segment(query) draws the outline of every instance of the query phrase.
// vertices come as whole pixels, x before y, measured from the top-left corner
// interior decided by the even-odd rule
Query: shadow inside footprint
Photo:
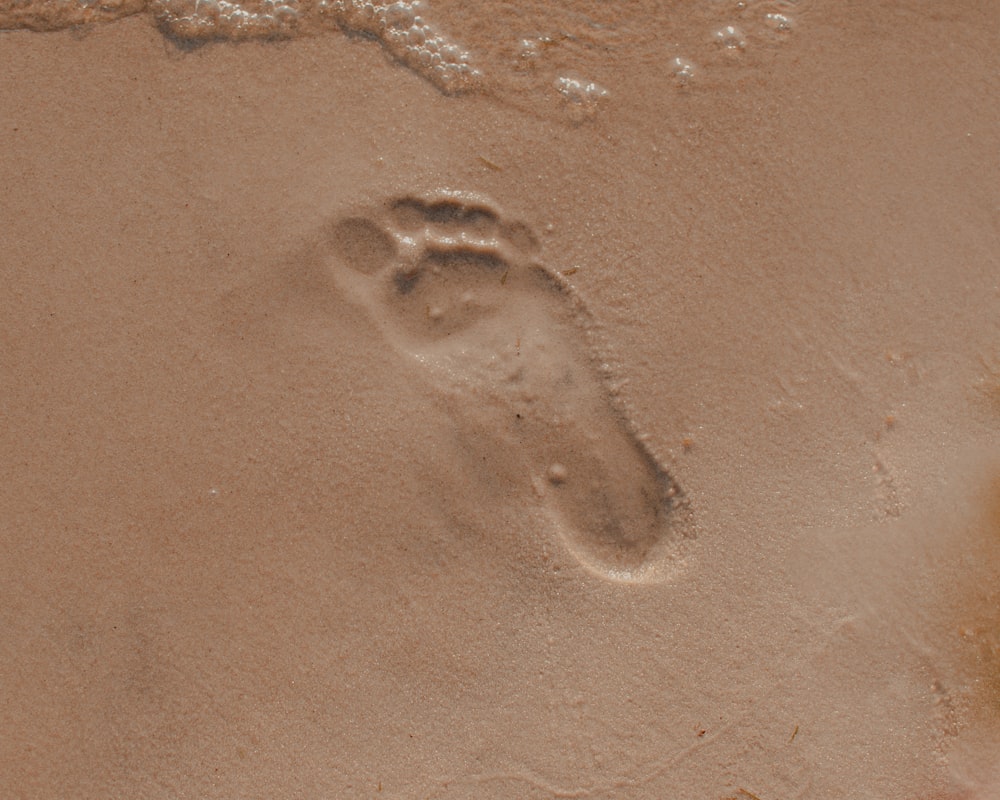
[[[571,553],[590,571],[606,579],[637,583],[662,580],[677,571],[687,511],[677,485],[635,432],[592,352],[592,319],[566,280],[535,260],[539,242],[528,226],[507,220],[482,197],[451,193],[427,197],[404,197],[388,203],[384,211],[346,218],[332,228],[333,256],[342,287],[367,310],[391,346],[414,360],[425,381],[449,399],[449,410],[469,447],[508,476],[527,475],[525,491],[539,500]]]

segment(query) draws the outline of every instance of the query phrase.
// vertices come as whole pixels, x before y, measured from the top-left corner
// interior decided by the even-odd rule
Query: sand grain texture
[[[145,11],[80,29],[0,32],[0,186],[3,304],[0,325],[0,797],[798,798],[995,798],[1000,792],[1000,493],[1000,126],[996,106],[1000,11],[991,3],[956,3],[932,11],[885,3],[609,4],[447,3],[426,7],[427,21],[467,50],[480,77],[456,94],[378,37],[321,25],[278,40],[184,42]]]

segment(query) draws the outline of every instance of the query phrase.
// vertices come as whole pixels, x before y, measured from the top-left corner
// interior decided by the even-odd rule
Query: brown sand
[[[0,208],[4,291],[0,344],[0,798],[884,798],[1000,798],[1000,564],[1000,9],[990,1],[907,8],[897,3],[597,4],[443,2],[427,13],[474,55],[483,85],[452,97],[367,38],[332,32],[288,40],[177,46],[141,15],[84,29],[0,33]]]

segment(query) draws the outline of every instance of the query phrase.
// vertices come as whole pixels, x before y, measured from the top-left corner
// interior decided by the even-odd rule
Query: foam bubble
[[[572,115],[578,119],[589,117],[595,114],[599,106],[608,96],[608,91],[596,83],[568,77],[560,77],[555,82],[555,88],[568,104]]]
[[[765,16],[765,21],[769,27],[778,32],[788,32],[792,30],[794,24],[791,18],[787,15],[780,13],[767,13]]]
[[[536,38],[525,38],[520,41],[518,46],[516,63],[519,68],[533,68],[540,58],[542,41]]]
[[[731,51],[736,51],[745,49],[747,43],[743,32],[737,27],[732,25],[728,25],[716,31],[714,35],[715,41],[724,48]]]
[[[675,57],[670,65],[671,71],[678,85],[683,87],[689,85],[694,78],[697,70],[694,64],[686,59],[679,57]]]

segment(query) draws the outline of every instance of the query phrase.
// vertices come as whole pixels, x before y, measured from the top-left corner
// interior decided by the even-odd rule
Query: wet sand
[[[466,49],[482,78],[457,95],[369,35],[319,31],[281,41],[178,43],[145,15],[58,32],[5,31],[0,85],[4,311],[0,318],[0,797],[361,797],[992,798],[1000,795],[1000,201],[997,8],[982,2],[914,12],[890,4],[762,3],[661,7],[436,2],[425,14]]]

